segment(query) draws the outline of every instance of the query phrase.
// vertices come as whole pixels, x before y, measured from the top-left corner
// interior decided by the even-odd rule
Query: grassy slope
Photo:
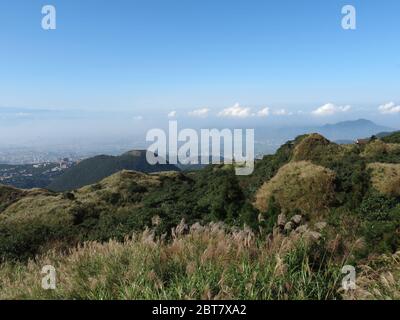
[[[35,191],[25,192],[23,197],[7,206],[0,215],[0,255],[7,258],[26,258],[35,254],[40,250],[44,250],[55,241],[63,245],[69,245],[84,240],[104,240],[108,237],[115,237],[128,231],[118,229],[119,220],[126,220],[127,210],[133,210],[138,206],[143,195],[160,185],[159,176],[152,176],[136,172],[123,171],[107,178],[98,184],[82,188],[73,193],[54,193],[46,191]]]
[[[86,185],[93,184],[113,174],[122,170],[131,170],[150,173],[150,172],[165,171],[180,171],[177,167],[168,164],[162,165],[150,165],[146,159],[146,151],[132,151],[119,156],[112,156],[102,155],[87,159],[84,160],[75,166],[69,169],[63,174],[55,179],[48,187],[49,189],[57,191],[74,190]]]
[[[16,264],[5,263],[0,266],[0,299],[262,299],[400,299],[400,253],[378,257],[371,260],[368,265],[357,266],[357,290],[345,292],[340,286],[343,275],[340,271],[342,266],[348,263],[346,257],[337,263],[333,259],[335,252],[327,250],[323,245],[314,243],[297,234],[286,237],[277,233],[269,240],[256,236],[250,229],[233,230],[221,224],[211,224],[204,227],[198,224],[192,226],[186,235],[186,225],[180,224],[174,231],[173,241],[167,242],[155,237],[153,231],[147,230],[124,242],[111,241],[104,243],[89,242],[64,254],[60,254],[52,251],[26,264]],[[41,285],[41,268],[47,264],[56,267],[56,290],[42,290]]]
[[[3,194],[4,199],[16,192],[17,197],[10,202],[3,202],[3,211],[0,215],[0,253],[3,258],[28,258],[40,253],[38,263],[4,262],[0,268],[4,297],[101,298],[249,298],[271,299],[282,298],[339,298],[336,273],[345,261],[359,265],[373,263],[375,254],[381,252],[392,253],[399,249],[400,219],[400,198],[377,193],[380,189],[374,171],[375,163],[399,163],[397,145],[384,145],[385,152],[376,152],[383,144],[375,141],[365,146],[337,146],[317,134],[302,136],[282,146],[276,155],[266,157],[257,163],[254,175],[238,179],[229,166],[208,167],[195,173],[167,173],[150,175],[126,171],[116,174],[94,185],[88,186],[71,193],[58,194],[39,190],[21,193],[9,188]],[[167,232],[184,217],[191,225],[197,221],[224,221],[228,224],[242,226],[244,222],[257,230],[264,227],[264,222],[253,224],[259,213],[273,225],[277,215],[282,209],[302,211],[310,219],[310,214],[317,215],[324,209],[328,225],[322,241],[316,246],[293,246],[291,236],[269,235],[267,242],[263,232],[250,236],[248,231],[239,232],[203,229],[197,239],[195,230],[188,235],[181,234],[172,241],[156,242],[148,233],[127,242],[91,243],[66,255],[46,251],[50,248],[65,249],[87,240],[108,241],[111,237],[120,240],[134,231],[142,230],[156,220],[155,234]],[[54,263],[63,270],[58,292],[43,292],[39,287],[37,271],[44,262]],[[267,200],[255,211],[249,204],[263,185],[268,194],[281,195],[280,208],[268,208]],[[385,270],[393,270],[394,285],[385,293],[389,298],[398,295],[398,268],[392,262]],[[238,248],[237,240],[246,234],[253,242]],[[382,285],[374,277],[366,289]],[[209,251],[213,252],[211,261],[203,260]],[[286,271],[278,278],[274,273],[281,268]],[[224,281],[227,274],[229,285],[224,289]],[[329,196],[327,201],[321,201],[321,194]],[[275,245],[280,248],[277,253],[269,247]],[[387,181],[384,169],[380,181]],[[327,251],[330,258],[321,262]],[[140,277],[134,273],[141,269]],[[360,242],[360,252],[355,252]],[[378,271],[381,266],[372,265]],[[371,293],[371,297],[380,297]]]
[[[258,238],[249,229],[233,230],[224,227],[220,224],[212,224],[205,227],[195,224],[187,235],[182,233],[186,228],[182,223],[174,231],[174,236],[171,242],[158,241],[149,230],[124,243],[112,241],[103,244],[95,243],[88,243],[77,249],[73,249],[66,255],[61,255],[51,252],[31,263],[17,267],[6,264],[0,267],[0,298],[7,299],[23,298],[80,299],[336,299],[341,297],[338,291],[340,272],[340,266],[334,265],[325,252],[321,251],[321,257],[310,257],[311,245],[299,235],[287,238],[277,234],[273,241]],[[41,289],[41,266],[50,264],[54,265],[58,274],[57,290],[45,291]]]
[[[89,240],[106,241],[111,238],[122,239],[133,232],[142,230],[151,223],[153,217],[158,216],[164,221],[158,228],[158,233],[170,233],[171,228],[177,225],[183,217],[190,223],[198,221],[224,221],[228,223],[240,225],[247,221],[254,224],[257,220],[257,213],[245,199],[242,193],[232,167],[217,166],[207,168],[198,173],[187,175],[175,172],[152,174],[147,174],[130,171],[122,171],[111,176],[96,184],[84,187],[73,192],[59,193],[45,192],[33,194],[29,192],[20,200],[6,206],[0,217],[0,257],[11,259],[26,259],[55,245],[62,248]]]
[[[400,143],[400,131],[396,131],[398,132],[395,132],[389,135],[382,138],[383,141],[389,143]]]
[[[25,192],[21,190],[12,187],[0,185],[0,213],[6,208],[13,203],[21,199],[25,194]]]

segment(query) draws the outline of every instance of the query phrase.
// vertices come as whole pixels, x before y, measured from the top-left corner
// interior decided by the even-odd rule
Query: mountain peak
[[[359,118],[361,119],[354,120],[350,120],[338,122],[334,124],[327,124],[322,127],[331,127],[335,126],[339,127],[348,126],[375,126],[381,127],[372,121],[367,119],[365,119]]]
[[[350,140],[354,140],[359,138],[368,137],[376,134],[380,132],[386,132],[394,131],[394,129],[377,124],[370,120],[366,119],[360,118],[361,119],[344,121],[333,124],[327,124],[321,127],[317,132],[328,138],[329,140],[334,141],[342,139]]]

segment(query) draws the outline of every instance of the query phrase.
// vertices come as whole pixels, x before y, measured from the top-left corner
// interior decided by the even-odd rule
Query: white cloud
[[[168,113],[168,117],[171,118],[172,118],[176,117],[177,113],[176,111],[172,111]]]
[[[140,116],[134,116],[133,119],[137,121],[143,120],[143,116],[139,115]]]
[[[194,110],[188,113],[190,115],[188,116],[197,117],[207,117],[210,110],[211,109],[206,108],[202,108],[200,109]]]
[[[286,111],[288,110],[282,109],[277,109],[279,110],[274,110],[273,113],[275,115],[282,116],[286,116],[294,114],[291,112]]]
[[[329,103],[320,107],[313,111],[312,112],[313,115],[318,116],[328,116],[333,115],[340,112],[346,112],[350,110],[351,108],[352,107],[348,105],[344,106],[337,106],[331,103]]]
[[[285,109],[279,109],[271,111],[270,107],[266,107],[256,112],[252,112],[251,108],[245,107],[241,107],[238,103],[233,106],[234,107],[227,108],[218,113],[218,116],[227,117],[237,117],[244,118],[252,116],[253,117],[267,117],[272,114],[274,115],[281,116],[288,116],[293,114],[294,113],[288,111]]]
[[[222,111],[218,113],[218,116],[223,117],[232,117],[245,118],[251,116],[251,110],[250,108],[242,107],[238,104],[240,103],[236,103],[233,107],[226,108],[222,110]]]
[[[19,112],[15,114],[17,117],[27,117],[31,116],[31,113],[21,112]]]
[[[397,105],[393,102],[389,102],[389,103],[382,105],[378,107],[379,111],[383,114],[393,114],[400,113],[400,105]]]
[[[261,110],[257,112],[257,116],[261,117],[265,117],[269,116],[270,112],[270,109],[267,107],[266,107]]]

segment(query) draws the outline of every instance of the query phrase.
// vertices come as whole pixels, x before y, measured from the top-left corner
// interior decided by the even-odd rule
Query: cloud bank
[[[328,103],[324,105],[316,109],[317,110],[312,111],[312,114],[316,116],[330,116],[339,113],[348,112],[351,108],[352,107],[348,105],[344,106],[335,106],[337,105],[330,103]]]
[[[189,116],[196,117],[204,118],[207,117],[210,110],[211,109],[206,108],[202,108],[200,109],[194,110],[188,113]]]
[[[400,113],[400,105],[397,105],[393,102],[389,102],[389,103],[379,106],[378,109],[379,110],[381,114],[396,114]]]
[[[238,102],[234,106],[227,108],[223,109],[222,111],[218,113],[218,116],[223,117],[227,117],[244,118],[249,117],[251,114],[251,109],[247,107],[241,107]]]
[[[271,113],[270,107],[266,107],[260,110],[253,112],[251,108],[247,107],[241,107],[239,103],[236,103],[234,106],[227,108],[224,109],[218,113],[219,118],[220,117],[242,118],[255,117],[268,117]],[[273,114],[277,115],[281,113],[279,113],[273,112]],[[284,114],[290,114],[285,111]],[[280,111],[279,109],[278,112]]]

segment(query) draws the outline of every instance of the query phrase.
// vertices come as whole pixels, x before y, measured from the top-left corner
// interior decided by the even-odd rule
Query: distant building
[[[356,142],[357,145],[365,145],[369,143],[371,139],[367,138],[369,139],[357,139]]]
[[[63,158],[60,162],[59,166],[60,166],[61,169],[67,169],[69,167],[70,163],[69,159],[67,158]]]

